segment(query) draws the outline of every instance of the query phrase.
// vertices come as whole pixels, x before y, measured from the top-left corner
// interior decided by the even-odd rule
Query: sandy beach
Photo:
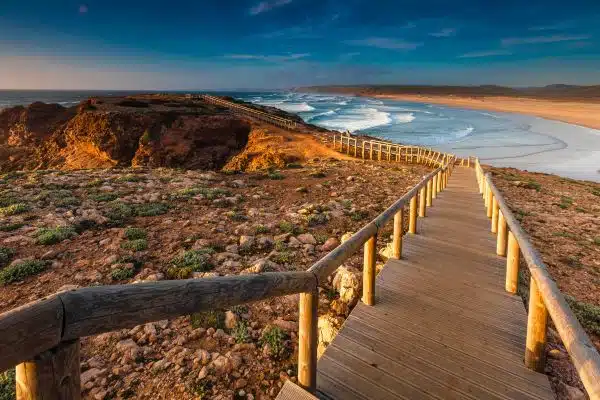
[[[555,101],[539,99],[506,97],[483,97],[479,98],[471,97],[441,96],[427,96],[402,94],[404,95],[377,95],[373,97],[407,101],[413,101],[423,103],[439,104],[457,107],[493,111],[525,114],[587,127],[600,130],[600,103],[596,103],[581,101]]]

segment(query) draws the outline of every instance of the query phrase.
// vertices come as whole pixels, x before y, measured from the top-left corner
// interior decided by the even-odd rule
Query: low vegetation
[[[71,238],[77,234],[74,228],[70,226],[60,226],[53,228],[41,228],[34,234],[37,238],[37,243],[44,245],[51,245],[56,244],[65,240]]]
[[[22,280],[29,276],[37,274],[45,270],[49,263],[48,261],[36,260],[27,260],[12,265],[1,270],[0,271],[0,284],[4,285]]]

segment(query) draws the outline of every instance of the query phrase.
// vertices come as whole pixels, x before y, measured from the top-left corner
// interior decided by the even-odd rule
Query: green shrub
[[[315,178],[323,178],[327,176],[325,172],[318,170],[310,173],[309,176]]]
[[[298,234],[302,232],[301,228],[294,224],[290,222],[286,221],[280,221],[278,225],[279,229],[283,232],[285,233]]]
[[[600,198],[600,188],[592,188],[590,191],[590,193],[596,196],[599,196]]]
[[[110,224],[116,226],[122,225],[129,219],[134,216],[134,210],[131,206],[127,204],[122,202],[117,201],[109,204],[108,209],[104,211],[104,216],[110,220]]]
[[[359,221],[363,220],[368,217],[368,212],[367,212],[363,210],[357,210],[350,214],[350,216],[353,221]]]
[[[178,267],[190,267],[194,269],[194,271],[200,271],[204,272],[212,269],[212,264],[210,261],[210,255],[214,253],[214,250],[211,248],[202,248],[204,249],[186,251],[172,260],[172,264]]]
[[[561,196],[561,202],[557,205],[562,209],[566,209],[573,204],[573,199],[567,196]]]
[[[13,249],[5,247],[0,246],[0,267],[2,267],[8,264],[8,263],[12,258],[14,254],[15,253]]]
[[[100,202],[108,202],[116,200],[119,196],[117,194],[113,193],[101,193],[94,195],[90,196],[90,197],[93,201]]]
[[[569,305],[580,322],[587,330],[597,335],[600,335],[600,307],[592,304],[577,301],[573,297],[569,296],[565,296],[566,299]]]
[[[195,313],[190,316],[190,321],[193,329],[204,328],[225,329],[225,312],[222,310],[210,310],[210,311]]]
[[[135,269],[130,267],[120,267],[112,270],[111,275],[112,279],[115,280],[126,280],[132,278],[135,274]]]
[[[0,271],[0,284],[6,284],[18,281],[20,281],[29,276],[37,274],[45,270],[49,263],[48,261],[34,260],[27,260],[11,266],[4,269]]]
[[[0,400],[16,400],[16,377],[15,370],[16,369],[12,368],[4,372],[0,373]]]
[[[269,232],[269,228],[264,225],[260,224],[255,227],[255,233],[258,234],[264,234]]]
[[[127,174],[116,179],[116,182],[131,182],[133,183],[138,182],[142,182],[146,181],[146,178],[142,176],[130,174]]]
[[[600,246],[600,236],[596,236],[593,240],[593,243],[598,246]]]
[[[0,231],[6,232],[10,232],[19,229],[25,225],[22,223],[13,223],[11,224],[6,224],[0,225]]]
[[[192,276],[193,271],[194,272],[192,268],[187,267],[181,268],[183,267],[169,267],[167,270],[167,278],[170,279],[176,280],[177,279],[186,279]]]
[[[206,199],[213,200],[217,198],[229,196],[232,194],[228,190],[220,188],[209,188],[197,186],[193,186],[181,190],[176,193],[174,197],[183,198],[189,198],[194,197],[198,195],[203,195]]]
[[[147,203],[143,204],[135,205],[135,215],[145,217],[148,216],[156,216],[165,214],[169,210],[169,206],[164,203]]]
[[[147,234],[145,230],[141,228],[130,227],[125,230],[124,235],[127,240],[147,239]]]
[[[278,251],[270,256],[270,259],[274,262],[278,264],[289,264],[293,261],[295,253],[288,251]]]
[[[62,207],[77,206],[81,204],[81,201],[77,198],[73,196],[69,196],[71,197],[66,197],[58,199],[54,201],[55,206],[60,207]]]
[[[325,214],[321,213],[319,214],[312,214],[307,217],[307,220],[308,226],[315,226],[320,225],[327,224],[328,220],[327,216]]]
[[[278,171],[273,171],[268,173],[268,178],[272,180],[281,180],[285,178],[285,176]]]
[[[104,184],[104,180],[99,178],[88,182],[86,186],[87,187],[99,187],[103,185]]]
[[[50,245],[58,243],[70,238],[76,235],[76,232],[74,228],[70,226],[60,226],[55,228],[41,228],[34,234],[37,238],[37,243],[44,245]]]
[[[247,323],[245,321],[241,320],[236,323],[236,324],[233,329],[232,328],[231,334],[235,339],[237,343],[244,343],[249,342],[251,338],[250,335]]]
[[[15,203],[17,204],[12,204],[8,206],[0,208],[0,216],[9,216],[21,214],[26,212],[30,210],[30,208],[27,204],[23,203]]]
[[[521,186],[527,189],[534,189],[538,192],[541,191],[541,184],[533,180],[530,180]]]
[[[247,221],[248,219],[248,217],[241,213],[237,211],[232,210],[232,211],[227,212],[226,215],[230,220],[235,221],[241,222],[242,221]]]
[[[270,348],[271,352],[271,357],[275,359],[283,359],[288,355],[289,351],[287,344],[286,346],[287,335],[281,328],[277,326],[273,325],[266,327],[262,334],[260,341],[263,346],[268,344]]]
[[[121,243],[121,248],[127,250],[139,251],[143,251],[147,249],[148,247],[148,243],[146,239],[134,239],[136,240],[131,240]]]

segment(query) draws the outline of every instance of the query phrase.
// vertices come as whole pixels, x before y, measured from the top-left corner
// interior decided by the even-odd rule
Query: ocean
[[[355,133],[363,133],[401,143],[433,147],[462,156],[479,156],[482,162],[498,166],[507,166],[534,171],[553,173],[577,179],[600,180],[600,131],[584,127],[527,115],[464,109],[438,105],[354,96],[288,92],[210,92],[219,95],[227,95],[258,104],[271,106],[299,115],[306,122],[330,129]],[[35,101],[56,103],[66,106],[74,105],[91,96],[124,95],[143,92],[109,91],[12,91],[0,90],[0,109],[18,104],[25,105]]]

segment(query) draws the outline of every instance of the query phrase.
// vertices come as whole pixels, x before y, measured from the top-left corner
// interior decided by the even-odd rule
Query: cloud
[[[88,12],[88,6],[84,4],[81,4],[79,7],[79,12],[80,14],[84,14]]]
[[[267,39],[277,38],[292,39],[314,39],[322,37],[318,34],[316,34],[311,26],[297,26],[295,27],[286,28],[275,31],[272,31],[264,33],[258,34],[259,37]]]
[[[479,51],[466,53],[459,56],[457,57],[460,58],[473,58],[490,57],[497,56],[510,55],[513,53],[509,51],[504,49],[497,49],[499,50],[495,50]]]
[[[345,43],[352,45],[394,50],[413,50],[423,45],[423,43],[406,41],[402,39],[397,39],[381,37],[371,37],[369,38],[346,41]]]
[[[273,0],[269,1],[263,1],[257,4],[250,9],[249,13],[252,15],[257,15],[269,11],[274,8],[280,7],[291,3],[293,0]]]
[[[429,33],[430,36],[437,37],[448,37],[456,35],[457,29],[455,28],[444,28],[437,32]]]
[[[237,60],[255,60],[271,62],[282,62],[302,59],[310,56],[310,53],[292,53],[294,54],[282,55],[266,55],[244,54],[229,54],[224,56],[225,58]]]
[[[501,41],[502,45],[505,46],[521,45],[530,44],[537,44],[552,43],[568,41],[579,41],[589,39],[592,35],[568,35],[556,34],[558,35],[538,36],[531,37],[513,38],[506,38]]]
[[[574,21],[563,21],[552,24],[530,27],[529,30],[532,31],[540,31],[557,30],[561,30],[565,29],[570,28],[574,25]]]

